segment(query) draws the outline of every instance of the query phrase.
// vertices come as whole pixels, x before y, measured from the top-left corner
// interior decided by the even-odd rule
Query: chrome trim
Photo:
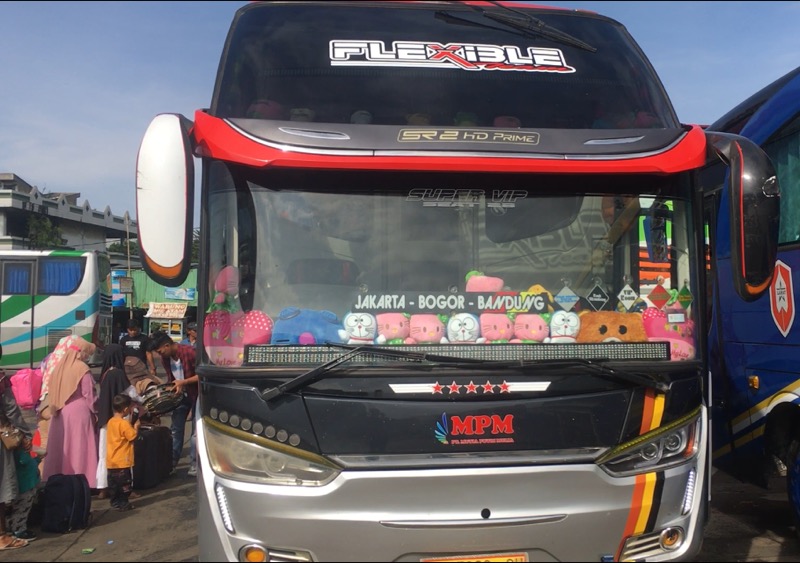
[[[541,516],[515,518],[479,519],[457,520],[433,520],[429,521],[421,520],[395,521],[379,521],[382,526],[390,528],[415,529],[457,529],[502,527],[552,523],[561,522],[567,518],[567,514],[556,514]]]
[[[446,453],[422,455],[416,454],[372,455],[329,455],[328,459],[345,469],[373,469],[377,470],[389,468],[402,469],[416,468],[433,469],[449,467],[489,467],[528,466],[558,464],[592,464],[609,448],[597,447],[554,451],[486,452]]]
[[[639,136],[637,137],[616,138],[604,139],[593,139],[585,141],[583,145],[611,145],[631,143],[637,142],[643,139],[645,136]]]
[[[344,133],[333,131],[322,131],[298,129],[283,127],[277,128],[282,132],[288,134],[312,138],[322,139],[345,140],[351,140],[350,136]]]
[[[616,155],[590,155],[537,153],[473,152],[443,151],[367,150],[329,149],[311,148],[275,143],[256,136],[237,126],[228,119],[223,119],[231,128],[243,136],[261,145],[281,151],[324,156],[364,156],[387,157],[426,157],[491,158],[547,160],[594,161],[627,160],[645,158],[661,154],[670,150],[676,146],[687,136],[688,132],[684,132],[672,143],[658,150],[641,153],[635,153]]]

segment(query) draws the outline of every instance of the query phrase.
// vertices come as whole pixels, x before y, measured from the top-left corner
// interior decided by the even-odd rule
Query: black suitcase
[[[41,528],[45,532],[63,533],[78,529],[83,529],[89,526],[91,519],[91,491],[86,476],[82,474],[72,475],[56,474],[49,477],[44,488],[43,499],[44,503]]]
[[[134,465],[132,469],[133,489],[147,489],[155,487],[168,477],[172,469],[172,440],[170,428],[164,426],[142,424],[138,431],[138,435],[134,443]]]

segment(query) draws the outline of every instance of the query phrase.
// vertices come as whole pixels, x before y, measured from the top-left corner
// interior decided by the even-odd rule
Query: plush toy
[[[430,115],[425,113],[413,113],[406,115],[406,120],[408,125],[417,126],[425,126],[430,125],[431,119]]]
[[[640,313],[622,313],[610,311],[599,311],[597,312],[588,312],[580,316],[581,327],[577,339],[578,343],[627,342],[647,342],[647,337]]]
[[[315,110],[308,108],[292,108],[289,113],[290,113],[290,120],[300,122],[313,122],[316,116]]]
[[[448,341],[445,335],[445,325],[441,316],[434,314],[413,314],[409,320],[409,327],[410,335],[405,342],[407,344],[446,344]]]
[[[242,311],[238,299],[240,277],[238,269],[232,266],[226,266],[220,272],[215,280],[213,288],[215,293],[204,319],[203,342],[211,362],[217,365],[229,365],[238,366],[243,363],[245,345],[268,344],[272,338],[273,321],[267,314],[259,310]]]
[[[649,306],[642,314],[644,329],[648,340],[654,342],[669,342],[671,360],[686,360],[695,358],[694,324],[692,320],[687,320],[683,322],[668,322],[667,312]]]
[[[549,322],[550,314],[543,315],[530,313],[517,314],[514,320],[514,337],[510,343],[543,343],[550,333]]]
[[[352,114],[350,118],[350,122],[354,124],[371,124],[373,119],[372,115],[369,111],[365,110],[357,110]]]
[[[546,337],[544,343],[575,343],[579,332],[581,328],[581,320],[577,313],[565,311],[561,310],[554,313],[551,318],[550,323],[550,336]]]
[[[482,337],[486,339],[486,343],[507,343],[512,339],[514,334],[512,317],[505,313],[482,313],[480,316],[480,326]]]
[[[263,119],[282,120],[286,118],[286,110],[282,105],[273,100],[265,99],[259,99],[252,103],[248,108],[246,112],[246,117],[258,119]]]
[[[472,270],[466,274],[466,292],[497,292],[503,290],[504,282],[501,278],[486,276],[481,272]]]
[[[451,344],[480,344],[486,341],[485,337],[481,337],[479,319],[476,315],[468,313],[456,313],[450,317],[447,323],[447,338]]]
[[[307,345],[322,344],[326,342],[341,343],[339,332],[341,324],[336,314],[330,311],[321,311],[288,307],[281,311],[275,323],[271,340],[271,344],[280,345]]]
[[[378,335],[376,341],[378,344],[399,345],[403,345],[410,334],[410,328],[409,315],[405,313],[393,312],[388,313],[381,313],[376,316],[377,328]]]
[[[350,312],[345,315],[343,321],[344,329],[339,329],[338,332],[341,339],[348,344],[373,344],[377,335],[377,322],[375,316],[369,313],[359,312],[354,313]]]
[[[521,128],[521,123],[518,117],[504,115],[495,117],[493,121],[493,126],[500,128]]]
[[[478,118],[476,114],[471,112],[458,112],[454,118],[454,125],[463,127],[476,126],[478,125]]]
[[[543,295],[547,303],[547,312],[552,313],[555,311],[555,301],[553,295],[546,289],[542,285],[538,284],[534,284],[528,288],[526,293],[537,295]]]

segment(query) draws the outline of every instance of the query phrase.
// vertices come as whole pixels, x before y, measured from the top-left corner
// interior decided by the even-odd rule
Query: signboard
[[[182,300],[187,301],[191,301],[196,299],[196,288],[165,288],[164,295],[165,299]]]
[[[791,267],[779,260],[776,262],[774,276],[770,286],[770,308],[773,319],[777,327],[783,336],[787,336],[792,327],[795,315],[794,302],[794,298]]]
[[[133,294],[133,277],[120,277],[116,279],[118,279],[119,285],[119,294]]]
[[[148,311],[144,316],[149,318],[172,319],[180,319],[185,317],[188,304],[184,303],[167,303],[151,302]]]
[[[112,307],[127,307],[126,296],[120,290],[120,278],[126,277],[126,270],[112,270],[111,275],[111,283]]]

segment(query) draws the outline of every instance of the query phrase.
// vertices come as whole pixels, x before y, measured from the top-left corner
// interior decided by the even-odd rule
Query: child
[[[125,511],[135,508],[129,501],[132,482],[132,469],[134,461],[134,447],[133,442],[137,436],[140,423],[138,419],[132,424],[127,418],[132,412],[133,402],[130,396],[123,394],[119,394],[114,397],[112,405],[114,414],[107,424],[107,453],[106,457],[111,506],[120,511]]]
[[[35,540],[37,536],[27,528],[28,518],[33,505],[38,486],[40,482],[39,463],[42,457],[30,455],[31,442],[26,439],[23,447],[13,450],[19,491],[19,495],[11,503],[8,518],[8,529],[17,538],[29,541]]]

